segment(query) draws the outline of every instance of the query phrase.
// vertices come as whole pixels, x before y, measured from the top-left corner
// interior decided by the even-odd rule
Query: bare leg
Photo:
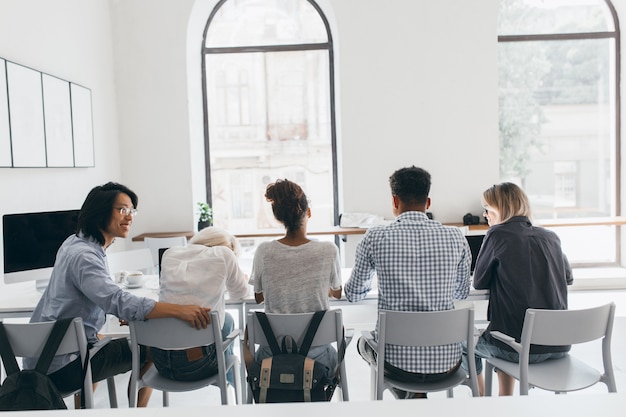
[[[138,391],[137,400],[137,407],[147,407],[149,401],[153,390],[151,387],[143,387]],[[140,376],[143,376],[152,365],[152,361],[148,360],[146,364],[142,368],[140,371]],[[128,389],[130,392],[130,381]]]
[[[484,377],[482,373],[477,375],[477,380],[478,386],[479,396],[484,396],[485,384]]]
[[[147,407],[150,398],[153,390],[151,387],[144,387],[138,391],[137,402],[137,407]]]
[[[497,372],[499,384],[499,396],[512,396],[514,391],[515,379],[502,371]]]

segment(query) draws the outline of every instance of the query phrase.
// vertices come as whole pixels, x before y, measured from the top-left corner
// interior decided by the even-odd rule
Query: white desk
[[[36,290],[34,282],[26,282],[22,283],[10,284],[1,287],[0,296],[0,319],[5,318],[11,318],[30,317],[41,296],[40,292]],[[241,326],[244,322],[246,312],[252,309],[261,307],[255,302],[251,289],[250,296],[243,299],[235,300],[226,299],[227,308],[239,310],[240,315],[239,321]],[[147,275],[145,278],[145,286],[136,289],[127,290],[135,295],[158,299],[158,279],[156,275]],[[344,297],[340,300],[331,299],[330,303],[332,307],[343,307],[353,305],[372,304],[376,305],[377,297],[376,291],[372,291],[364,300],[357,303],[351,303]],[[475,290],[471,289],[468,301],[488,300],[488,290]],[[347,280],[350,272],[350,268],[345,268],[342,270],[343,282]]]
[[[549,416],[585,417],[591,416],[614,417],[623,416],[626,399],[625,394],[585,394],[495,397],[471,398],[473,397],[437,398],[425,400],[402,400],[302,403],[226,405],[215,405],[202,407],[174,408],[160,408],[100,409],[79,410],[2,412],[5,417],[45,417],[67,415],[94,417],[119,417],[122,413],[126,416],[143,417],[172,417],[183,411],[186,417],[205,417],[209,415],[236,417],[273,417],[281,415],[295,415],[299,417],[342,416],[377,417],[382,415],[393,416],[455,416],[508,417]]]

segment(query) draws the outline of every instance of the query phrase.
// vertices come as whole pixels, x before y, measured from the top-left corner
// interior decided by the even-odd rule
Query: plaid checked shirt
[[[378,277],[378,309],[401,311],[437,311],[454,309],[454,299],[465,299],[469,295],[471,255],[468,243],[458,227],[443,226],[440,222],[428,219],[424,212],[403,212],[391,225],[371,228],[357,247],[355,263],[351,276],[345,286],[346,298],[352,302],[362,300],[371,289],[374,275]],[[387,361],[393,365],[408,372],[432,374],[445,372],[455,366],[461,357],[461,344],[453,344],[430,347],[408,347],[387,345]]]

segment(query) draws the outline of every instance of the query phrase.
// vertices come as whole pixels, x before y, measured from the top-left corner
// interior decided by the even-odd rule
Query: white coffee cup
[[[143,282],[143,273],[140,271],[129,271],[125,277],[125,281],[126,285],[135,287],[137,286],[141,286]]]

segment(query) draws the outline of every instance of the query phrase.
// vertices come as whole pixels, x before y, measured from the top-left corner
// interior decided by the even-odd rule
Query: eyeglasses
[[[120,214],[126,216],[130,215],[134,217],[137,215],[137,210],[133,208],[123,207],[113,207],[114,209],[119,210]]]

